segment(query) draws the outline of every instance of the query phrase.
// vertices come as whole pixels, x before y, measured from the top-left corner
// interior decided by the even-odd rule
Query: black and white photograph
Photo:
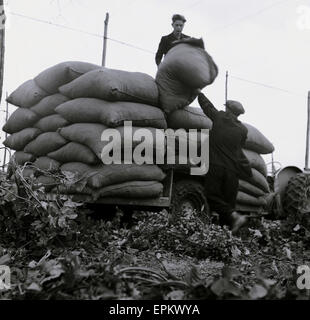
[[[215,302],[232,300],[282,301],[310,299],[310,0],[0,0],[0,300],[21,301],[63,300],[98,301],[102,318],[119,316],[139,318],[167,317],[206,318],[209,303]]]

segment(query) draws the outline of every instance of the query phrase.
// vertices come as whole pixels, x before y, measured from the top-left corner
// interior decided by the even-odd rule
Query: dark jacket
[[[156,64],[159,65],[162,59],[163,55],[166,55],[167,53],[173,46],[172,42],[178,40],[174,35],[172,32],[171,34],[162,37],[155,57]],[[189,36],[182,34],[180,39],[186,38],[190,38]]]
[[[208,99],[203,94],[199,94],[198,99],[200,105],[203,111],[213,122],[212,130],[210,130],[209,143],[209,156],[210,170],[213,164],[214,165],[225,167],[226,169],[234,171],[241,178],[248,178],[252,176],[250,164],[246,157],[242,151],[247,137],[247,128],[236,118],[229,113],[222,111],[218,111]]]

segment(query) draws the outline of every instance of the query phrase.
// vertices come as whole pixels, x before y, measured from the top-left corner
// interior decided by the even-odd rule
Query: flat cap
[[[230,110],[234,115],[238,116],[245,113],[245,111],[242,104],[240,102],[232,100],[227,100],[226,104],[226,108]]]

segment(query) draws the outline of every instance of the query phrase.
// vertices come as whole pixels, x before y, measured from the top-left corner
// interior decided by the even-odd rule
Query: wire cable
[[[61,28],[66,29],[77,32],[93,36],[100,38],[104,37],[103,36],[99,34],[94,33],[79,29],[62,25],[60,24],[54,23],[49,21],[36,18],[21,14],[13,12],[6,12],[9,14],[27,19],[33,21],[41,23],[47,24]]]
[[[85,34],[99,38],[103,39],[103,35],[98,34],[79,29],[62,25],[45,20],[40,19],[17,13],[13,12],[8,12],[9,14],[27,19],[33,21],[48,24],[57,27]],[[139,47],[129,43],[115,39],[108,37],[106,38],[114,42],[136,49],[146,52],[150,54],[155,54],[153,51]]]
[[[249,19],[247,18],[252,18],[274,7],[282,4],[282,3],[290,1],[291,0],[281,0],[263,8],[248,15],[241,17],[234,21],[225,25],[221,26],[218,27],[210,30],[212,34],[212,32],[217,32],[224,29],[228,28],[243,21]]]
[[[304,95],[300,93],[296,93],[288,90],[273,86],[263,83],[250,80],[249,80],[242,78],[231,75],[230,76],[230,77],[240,81],[246,82],[257,85],[271,89],[280,91],[288,93],[296,96],[300,96],[304,97]]]

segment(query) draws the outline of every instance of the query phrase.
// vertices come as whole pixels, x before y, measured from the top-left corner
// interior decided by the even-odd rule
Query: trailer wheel
[[[210,218],[210,211],[208,203],[205,195],[205,191],[203,185],[197,181],[191,180],[181,180],[176,182],[174,186],[173,185],[171,204],[171,211],[173,219],[174,219],[185,213],[190,211],[198,214],[199,218],[204,222],[208,222]]]
[[[284,196],[283,203],[283,208],[285,217],[289,218],[293,218],[296,222],[296,224],[300,223],[305,226],[310,224],[310,174],[300,173],[290,179],[287,185]]]

